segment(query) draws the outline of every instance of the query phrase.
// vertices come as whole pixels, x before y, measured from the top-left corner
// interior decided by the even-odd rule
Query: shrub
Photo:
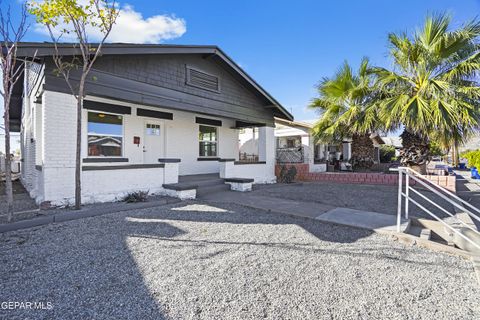
[[[136,192],[131,192],[124,196],[123,201],[129,203],[143,202],[147,201],[148,196],[149,192],[147,191],[134,191]]]
[[[295,166],[291,166],[291,167],[287,169],[288,168],[284,165],[282,165],[279,176],[280,180],[280,182],[285,183],[292,183],[295,179],[297,172],[297,170]]]
[[[460,156],[463,158],[467,159],[469,168],[470,167],[473,167],[480,168],[480,148],[479,150],[467,151],[461,154]]]
[[[394,161],[395,155],[395,147],[390,145],[381,145],[380,148],[380,162],[382,163],[386,163]]]

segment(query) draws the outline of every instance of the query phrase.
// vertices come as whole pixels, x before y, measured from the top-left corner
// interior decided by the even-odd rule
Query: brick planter
[[[365,173],[349,172],[309,172],[309,164],[286,164],[287,168],[291,166],[296,166],[297,172],[296,181],[317,181],[337,183],[356,184],[369,184],[392,185],[398,185],[398,174],[391,174],[372,172]],[[426,175],[425,177],[431,181],[455,193],[455,186],[456,176],[448,176]],[[278,179],[282,165],[276,165],[275,172]],[[415,185],[415,181],[410,180],[411,185]]]

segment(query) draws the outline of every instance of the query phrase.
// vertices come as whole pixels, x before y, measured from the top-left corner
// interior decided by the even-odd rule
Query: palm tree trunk
[[[426,138],[406,128],[401,135],[402,141],[402,148],[400,152],[400,164],[411,168],[421,174],[426,174],[426,165],[430,158],[429,146],[428,142]]]
[[[354,134],[352,137],[352,146],[351,150],[352,154],[351,161],[353,168],[356,169],[360,168],[369,169],[373,166],[374,152],[374,146],[372,141],[370,138],[370,134]]]

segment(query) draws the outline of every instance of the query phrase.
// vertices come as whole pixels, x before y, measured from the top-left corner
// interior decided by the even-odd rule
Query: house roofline
[[[306,128],[311,129],[315,126],[312,124],[300,121],[288,120],[286,120],[282,118],[275,117],[274,120],[276,123],[280,123],[284,125],[293,126],[297,126]]]
[[[293,121],[293,115],[289,112],[245,71],[236,63],[222,50],[217,45],[189,45],[143,44],[119,43],[107,43],[102,46],[102,54],[107,55],[151,54],[200,54],[215,55],[219,57],[231,68],[237,73],[258,92],[263,96],[275,107],[283,114],[285,120]],[[50,42],[22,42],[18,44],[17,57],[47,57],[53,55],[55,46]],[[75,43],[60,43],[56,46],[65,55],[77,55],[81,53]],[[99,44],[91,44],[95,47]]]

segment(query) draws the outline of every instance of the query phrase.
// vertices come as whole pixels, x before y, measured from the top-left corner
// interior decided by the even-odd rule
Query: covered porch
[[[117,200],[129,192],[138,191],[147,191],[151,193],[170,193],[164,186],[179,183],[179,176],[209,174],[220,175],[222,179],[235,178],[244,178],[253,179],[255,183],[272,183],[276,181],[274,170],[275,165],[273,128],[266,124],[248,123],[232,118],[155,107],[110,99],[88,96],[84,103],[82,135],[82,196],[84,203],[112,201]],[[70,95],[47,91],[42,95],[42,104],[37,111],[35,120],[38,132],[34,141],[26,140],[26,144],[36,144],[40,152],[35,153],[35,162],[27,162],[23,177],[28,181],[31,193],[39,203],[49,201],[54,205],[67,203],[73,199],[75,158],[68,159],[68,166],[53,167],[51,161],[44,161],[42,157],[49,156],[52,161],[65,159],[59,146],[64,146],[69,149],[75,145],[74,125],[75,99]],[[256,152],[255,158],[247,160],[240,155],[239,131],[254,127]],[[58,103],[62,103],[62,109],[54,111],[65,114],[62,118],[64,125],[55,133],[50,131],[44,132],[42,118],[52,119],[52,110],[43,105]],[[58,136],[63,136],[63,143],[59,145]],[[57,180],[61,176],[70,178]],[[30,150],[27,145],[25,152]]]

